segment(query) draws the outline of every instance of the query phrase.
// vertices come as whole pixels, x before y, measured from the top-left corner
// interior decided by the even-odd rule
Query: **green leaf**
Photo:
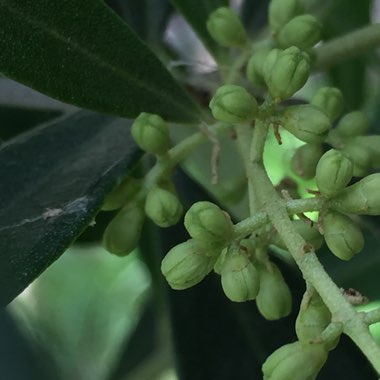
[[[216,43],[211,37],[206,28],[206,24],[209,14],[216,9],[220,7],[229,5],[229,0],[200,0],[196,1],[192,0],[171,0],[172,3],[178,10],[192,27],[211,54],[217,59],[226,50],[217,45]]]
[[[325,36],[327,40],[339,36],[343,35],[348,32],[366,25],[370,22],[370,8],[371,0],[366,0],[355,2],[350,2],[349,6],[345,0],[340,0],[333,3],[324,21],[325,29]],[[345,62],[332,68],[328,73],[333,85],[341,89],[344,96],[347,109],[350,110],[356,109],[361,107],[363,103],[365,94],[366,58],[360,57]]]
[[[154,54],[149,49],[115,13],[100,0],[67,0],[63,2],[58,0],[21,0],[16,2],[12,0],[0,0],[0,72],[39,91],[71,104],[90,109],[112,114],[134,118],[142,111],[160,114],[164,118],[171,121],[196,121],[199,115],[199,107],[177,83]]]
[[[163,33],[166,27],[169,16],[171,14],[172,8],[168,0],[127,0],[129,1],[119,0],[120,6],[122,10],[122,14],[124,18],[137,34],[141,38],[148,43],[152,48],[162,44]]]
[[[128,127],[130,122],[103,115],[84,112],[80,112],[10,141],[0,149],[0,175],[2,179],[0,186],[0,304],[7,303],[16,296],[59,256],[75,239],[93,219],[106,196],[137,161],[142,153],[132,141]]]
[[[7,140],[38,125],[61,115],[59,110],[27,108],[8,105],[0,105],[0,139]]]

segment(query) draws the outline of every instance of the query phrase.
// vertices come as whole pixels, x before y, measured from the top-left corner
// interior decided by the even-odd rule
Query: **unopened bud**
[[[185,215],[184,224],[191,237],[200,241],[208,243],[220,243],[229,241],[231,239],[233,232],[233,225],[230,216],[216,205],[210,202],[202,201],[192,205]]]
[[[243,302],[255,299],[259,290],[259,276],[258,272],[250,260],[247,254],[239,251],[235,252],[229,250],[224,261],[221,273],[221,280],[223,291],[230,300],[236,302]]]
[[[331,207],[342,212],[363,215],[380,215],[380,173],[375,173],[365,177],[358,182],[344,189],[344,190],[331,200]]]
[[[161,265],[161,270],[167,281],[173,289],[180,290],[189,288],[201,282],[206,275],[211,271],[220,252],[217,250],[210,250],[210,247],[204,245],[200,242],[191,239],[174,247],[170,250],[164,258]]]
[[[346,137],[350,137],[362,135],[366,134],[369,129],[371,124],[369,119],[363,112],[359,111],[355,111],[348,113],[341,118],[336,128],[340,135]]]
[[[376,169],[380,168],[380,135],[368,135],[364,136],[360,136],[354,137],[349,140],[347,144],[359,146],[364,149],[368,152],[370,156],[371,166],[372,168]]]
[[[297,336],[300,341],[308,342],[312,342],[320,338],[322,333],[331,321],[331,313],[319,295],[315,290],[311,296],[307,291],[303,298],[297,318],[295,327]]]
[[[105,229],[102,242],[105,249],[111,253],[120,256],[124,256],[130,253],[137,247],[140,237],[143,223],[145,218],[144,212],[141,206],[136,204],[131,204],[120,211],[112,220]]]
[[[277,36],[277,40],[280,47],[285,48],[292,46],[295,46],[303,50],[311,48],[321,39],[321,33],[322,27],[318,20],[312,15],[308,14],[303,14],[293,18],[280,29]]]
[[[102,211],[110,211],[118,209],[124,206],[127,202],[132,200],[141,189],[141,180],[128,176],[110,193],[107,196],[102,206]]]
[[[300,342],[296,342],[282,347],[269,356],[263,366],[264,379],[273,380],[289,380],[287,379],[298,380],[315,379],[320,370],[326,362],[328,355],[327,349],[321,344],[309,344]]]
[[[131,130],[132,135],[135,141],[144,151],[157,155],[161,155],[167,152],[170,146],[169,130],[165,122],[159,115],[151,114],[143,112],[137,117],[132,125]]]
[[[210,14],[206,25],[209,32],[212,38],[220,45],[226,47],[241,47],[245,45],[247,40],[247,36],[243,25],[237,14],[229,8],[225,7],[220,7],[214,11]]]
[[[260,279],[260,289],[256,299],[257,306],[261,314],[268,320],[276,320],[286,316],[291,312],[292,298],[289,288],[285,282],[281,273],[275,264],[270,264],[268,263],[266,267],[262,266],[258,267]]]
[[[258,112],[258,107],[256,99],[243,87],[235,85],[222,85],[216,92],[210,102],[209,106],[215,119],[229,123],[239,123],[252,121]]]
[[[347,143],[342,150],[342,153],[350,159],[353,164],[353,176],[358,177],[363,177],[368,174],[369,170],[371,166],[371,156],[369,152],[363,146],[358,145],[353,141]]]
[[[265,60],[264,65],[267,66],[264,70],[266,84],[270,94],[274,99],[283,100],[290,98],[293,94],[303,87],[309,77],[310,71],[310,60],[308,55],[296,47],[293,46],[278,53],[275,58],[270,52]]]
[[[323,195],[330,197],[341,191],[345,188],[352,178],[353,172],[353,163],[344,154],[337,150],[332,149],[323,154],[323,155],[319,161],[316,170],[316,181],[318,188]]]
[[[154,187],[148,192],[145,204],[145,212],[148,217],[156,224],[161,227],[168,227],[176,224],[179,220],[183,212],[183,207],[176,195],[169,191],[159,187]]]
[[[264,63],[268,54],[272,50],[268,47],[264,47],[257,50],[250,58],[247,64],[247,76],[248,80],[254,84],[264,84]]]
[[[352,219],[345,215],[334,211],[330,211],[323,215],[322,222],[325,240],[328,247],[334,255],[342,260],[349,260],[363,249],[364,245],[364,237],[359,227]]]
[[[308,143],[308,144],[303,145],[296,150],[292,158],[291,165],[292,169],[296,174],[305,179],[309,179],[314,178],[317,164],[323,153],[321,144]]]
[[[299,139],[308,143],[322,143],[326,138],[331,127],[331,123],[328,117],[318,108],[312,105],[297,105],[293,106],[287,107],[282,114],[280,120],[282,127],[287,130]]]
[[[268,14],[270,29],[275,33],[279,31],[283,26],[296,16],[303,13],[304,8],[301,0],[272,0],[269,5],[269,16]]]
[[[341,91],[337,88],[333,87],[322,87],[316,91],[311,100],[310,104],[314,105],[320,108],[329,118],[331,122],[337,119],[341,114],[343,110],[344,102],[343,96]]]

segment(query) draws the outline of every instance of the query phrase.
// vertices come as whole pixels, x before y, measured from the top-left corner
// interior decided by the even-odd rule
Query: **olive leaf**
[[[0,174],[2,179],[0,186],[0,304],[6,304],[16,296],[44,270],[62,254],[94,218],[106,196],[143,154],[130,138],[129,121],[98,114],[82,111],[71,116],[55,121],[50,124],[14,139],[3,145],[0,151]]]
[[[67,0],[63,2],[58,0],[42,0],[26,1],[0,0],[0,72],[39,91],[68,103],[106,113],[134,118],[142,111],[159,114],[167,120],[187,122],[197,120],[200,112],[198,106],[178,84],[153,53],[115,13],[100,0]]]

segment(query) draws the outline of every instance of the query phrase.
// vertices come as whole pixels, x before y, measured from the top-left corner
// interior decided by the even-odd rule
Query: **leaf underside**
[[[61,118],[44,127],[12,140],[0,149],[0,175],[2,179],[0,186],[0,304],[4,305],[14,298],[44,270],[57,259],[94,218],[105,197],[135,164],[142,154],[130,137],[129,121],[84,111],[63,119]]]

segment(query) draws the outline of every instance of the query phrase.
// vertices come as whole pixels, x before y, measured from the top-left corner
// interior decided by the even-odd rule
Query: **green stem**
[[[346,60],[362,54],[372,49],[380,44],[380,24],[372,24],[339,37],[333,39],[327,42],[320,47],[315,49],[316,53],[316,60],[314,64],[314,69],[318,71],[325,70],[334,65]]]
[[[364,320],[367,325],[375,324],[380,322],[380,308],[376,308],[378,309],[372,310],[366,313]]]
[[[200,145],[210,140],[207,131],[201,131],[196,133],[195,133],[183,140],[171,149],[170,149],[166,155],[158,160],[147,176],[146,181],[146,187],[150,187],[164,177],[170,175],[174,167],[183,160],[190,154]],[[210,133],[217,134],[226,129],[226,123],[218,123],[209,127],[208,130]]]
[[[250,56],[251,52],[251,50],[250,46],[248,46],[244,48],[244,49],[238,57],[234,61],[230,69],[224,79],[225,84],[232,84],[236,82],[240,77],[240,72],[244,66]]]
[[[256,230],[262,227],[269,222],[269,218],[266,211],[262,211],[256,213],[250,217],[236,224],[234,228],[234,238],[238,240],[243,238],[247,236]],[[324,200],[320,198],[308,198],[304,199],[300,199],[287,201],[285,204],[285,207],[289,215],[301,214],[302,213],[314,211],[318,211],[322,209],[324,205]]]
[[[252,145],[251,158],[255,174],[252,178],[259,199],[262,203],[266,211],[271,222],[284,242],[293,258],[301,271],[306,282],[309,282],[316,290],[332,313],[334,321],[342,323],[344,327],[343,331],[351,338],[366,356],[376,370],[380,375],[380,348],[373,339],[369,332],[369,330],[360,313],[356,312],[355,308],[345,299],[340,290],[325,271],[314,252],[310,252],[305,249],[307,245],[304,239],[299,235],[289,217],[284,200],[280,198],[269,178],[264,167],[262,156],[266,136],[268,132],[268,126],[263,123],[258,123],[255,128]]]

